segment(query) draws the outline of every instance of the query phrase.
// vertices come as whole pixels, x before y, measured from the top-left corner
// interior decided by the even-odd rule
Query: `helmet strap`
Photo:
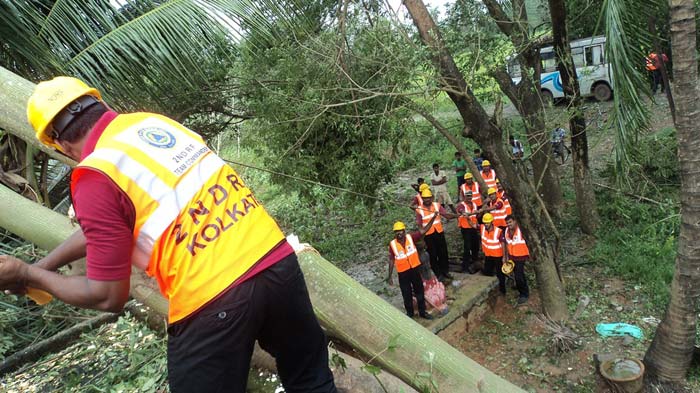
[[[68,105],[56,115],[52,123],[52,136],[55,140],[59,139],[61,135],[70,124],[83,112],[101,101],[94,97],[89,95],[84,95],[75,100]]]

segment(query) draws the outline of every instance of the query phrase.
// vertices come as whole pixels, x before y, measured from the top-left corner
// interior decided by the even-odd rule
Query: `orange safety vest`
[[[423,201],[422,197],[420,193],[419,192],[416,196],[416,197],[418,201],[418,206],[422,206],[423,205]]]
[[[498,227],[504,227],[507,225],[505,219],[507,215],[507,211],[505,202],[501,198],[497,197],[498,198],[489,205],[494,206],[500,202],[502,203],[502,207],[499,209],[491,210],[490,212],[493,216],[494,219],[493,224]]]
[[[473,180],[471,188],[466,182],[460,186],[461,188],[462,195],[465,196],[467,191],[472,191],[472,196],[471,201],[478,206],[482,206],[482,196],[481,196],[479,183]]]
[[[485,173],[482,169],[481,173],[482,177],[488,188],[497,188],[496,180],[497,178],[495,170],[491,169],[490,169],[489,173],[491,174],[489,175],[485,174]]]
[[[97,170],[108,176],[130,199],[135,209],[134,242],[131,264],[157,279],[162,294],[169,300],[168,321],[173,323],[190,315],[225,290],[285,238],[282,231],[234,170],[227,165],[207,147],[200,136],[167,117],[148,113],[135,113],[118,116],[109,124],[100,137],[94,151],[74,169],[71,180],[73,186],[87,170]]]
[[[397,273],[400,273],[419,266],[421,265],[418,253],[412,238],[409,234],[405,236],[406,242],[406,247],[404,248],[397,239],[394,239],[389,243],[394,255],[394,261]]]
[[[501,228],[492,225],[492,231],[486,231],[486,225],[482,224],[481,229],[481,243],[483,252],[485,256],[490,257],[503,257],[503,251],[502,244],[500,241]]]
[[[650,71],[655,71],[657,68],[656,64],[658,57],[659,56],[655,53],[651,53],[646,58],[646,69]]]
[[[426,207],[422,205],[415,211],[420,214],[422,218],[422,226],[426,226],[430,221],[433,215],[437,215],[430,229],[426,233],[425,235],[429,235],[435,232],[442,233],[443,229],[440,215],[439,211],[440,207],[437,202],[433,202],[430,208],[426,208]]]
[[[518,225],[513,233],[511,233],[510,228],[506,228],[505,233],[505,239],[507,244],[508,256],[521,257],[529,256],[529,250],[523,237],[520,229]]]
[[[497,194],[498,198],[502,199],[504,203],[504,205],[506,209],[506,215],[511,215],[512,213],[512,208],[508,198],[505,195],[505,190],[501,191],[497,191]]]
[[[469,223],[470,222],[474,224],[474,228],[478,223],[477,216],[475,215],[470,215],[468,218],[461,215],[458,218],[458,223],[460,228],[471,229],[473,228]],[[461,201],[460,203],[464,208],[467,213],[474,213],[477,209],[476,205],[472,202],[467,202]]]

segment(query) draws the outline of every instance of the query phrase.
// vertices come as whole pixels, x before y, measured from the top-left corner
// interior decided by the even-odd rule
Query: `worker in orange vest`
[[[505,284],[505,276],[502,271],[502,261],[504,254],[504,246],[502,242],[502,238],[503,230],[493,224],[494,219],[491,213],[485,213],[482,218],[482,224],[480,230],[481,246],[485,257],[483,274],[489,276],[496,274],[499,282],[499,292],[505,295],[506,291]]]
[[[414,197],[410,205],[412,209],[415,209],[423,205],[423,201],[421,196],[421,192],[426,189],[430,189],[429,184],[425,183],[423,178],[418,178],[418,182],[417,184],[413,184],[412,187],[413,188],[417,191],[417,193]]]
[[[504,232],[503,240],[506,246],[502,261],[504,264],[512,262],[517,290],[519,291],[519,297],[517,301],[519,305],[527,302],[529,297],[529,290],[527,281],[524,272],[524,267],[525,263],[529,258],[529,250],[520,228],[514,217],[510,215],[506,217],[507,226]]]
[[[457,205],[457,211],[459,215],[458,219],[458,223],[463,240],[462,273],[467,272],[471,274],[476,274],[475,263],[478,258],[479,247],[478,218],[477,220],[478,210],[475,204],[471,201],[471,191],[467,190],[465,196],[466,198]]]
[[[441,204],[434,202],[432,193],[430,189],[424,189],[421,194],[423,201],[423,205],[415,209],[416,215],[416,224],[421,228],[427,225],[432,219],[433,221],[426,232],[424,238],[431,261],[431,267],[436,277],[441,281],[453,278],[449,272],[449,258],[447,246],[442,224],[441,217],[449,219],[456,218],[457,214],[448,213]]]
[[[128,299],[132,266],[156,278],[162,294],[169,300],[168,323],[168,375],[171,392],[245,391],[255,341],[276,358],[277,368],[286,391],[337,392],[328,363],[327,341],[313,312],[306,285],[294,251],[277,224],[237,173],[207,147],[202,137],[167,117],[150,113],[117,114],[106,105],[97,90],[72,77],[59,77],[38,84],[28,102],[27,114],[39,140],[79,162],[71,176],[71,191],[80,230],[33,266],[7,256],[0,257],[0,288],[20,292],[30,287],[40,289],[69,304],[117,313]],[[86,255],[87,275],[65,276],[55,270]]]
[[[659,55],[653,52],[646,57],[646,68],[651,74],[651,80],[652,94],[655,94],[657,90],[659,85],[661,85],[661,92],[663,93],[665,88],[661,72],[662,63],[668,62],[668,57],[664,54]]]
[[[496,188],[496,184],[497,178],[496,172],[491,167],[490,161],[484,160],[482,163],[481,175],[488,188]]]
[[[505,189],[503,187],[500,181],[497,179],[496,184],[497,182],[497,197],[501,199],[504,203],[506,210],[506,215],[511,215],[512,213],[512,207],[510,203],[509,199],[506,195]]]
[[[419,269],[421,265],[420,256],[416,244],[425,233],[431,226],[437,215],[433,215],[428,224],[406,237],[406,227],[404,223],[398,220],[393,226],[394,238],[390,243],[389,248],[388,284],[393,285],[392,271],[395,266],[398,276],[399,284],[404,303],[405,310],[407,315],[412,318],[414,315],[413,300],[412,295],[415,295],[417,302],[420,316],[425,319],[433,319],[431,315],[427,313],[426,308],[423,283]]]
[[[467,200],[465,197],[466,192],[468,191],[472,194],[471,201],[478,207],[476,208],[481,208],[482,204],[482,197],[479,183],[474,181],[473,174],[468,171],[464,176],[465,182],[460,188],[460,200]]]
[[[488,197],[486,203],[482,207],[481,212],[487,212],[491,213],[494,219],[494,225],[498,227],[505,228],[506,224],[505,217],[507,216],[506,211],[506,204],[502,199],[498,197],[497,190],[494,188],[489,188],[488,193]]]

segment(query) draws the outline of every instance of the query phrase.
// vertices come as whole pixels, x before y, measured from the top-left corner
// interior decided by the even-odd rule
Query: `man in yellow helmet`
[[[392,273],[395,265],[398,276],[400,288],[406,312],[411,319],[414,315],[413,300],[412,296],[415,295],[417,301],[420,317],[427,319],[432,319],[431,315],[427,313],[426,309],[423,284],[419,270],[421,263],[419,258],[419,254],[416,244],[432,224],[436,216],[433,216],[429,223],[406,237],[406,227],[403,222],[398,221],[393,225],[394,238],[390,243],[389,247],[388,284],[393,285]]]
[[[169,300],[168,369],[171,392],[212,391],[245,391],[251,356],[256,341],[276,358],[277,368],[286,392],[336,392],[328,361],[326,339],[314,315],[302,273],[293,250],[273,218],[265,210],[237,173],[208,148],[201,137],[169,118],[151,113],[119,114],[108,109],[97,90],[74,78],[59,77],[38,84],[28,103],[28,117],[38,139],[79,162],[71,176],[71,191],[80,230],[33,266],[9,257],[0,257],[0,289],[24,287],[43,289],[64,302],[82,307],[110,311],[120,311],[129,296],[130,268],[140,269],[156,279],[164,296]],[[56,273],[58,267],[87,256],[87,276],[66,276]]]
[[[423,205],[415,209],[416,215],[416,223],[419,228],[427,227],[425,234],[425,241],[429,255],[430,255],[431,267],[436,277],[441,281],[452,278],[449,272],[449,258],[447,245],[441,220],[441,216],[450,219],[457,218],[456,214],[448,213],[441,204],[434,202],[432,193],[430,189],[424,189],[421,194]],[[429,221],[432,224],[428,225]]]

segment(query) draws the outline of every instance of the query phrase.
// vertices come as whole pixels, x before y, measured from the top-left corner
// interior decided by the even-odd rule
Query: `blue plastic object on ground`
[[[643,332],[639,327],[625,323],[600,323],[596,325],[596,330],[601,336],[606,337],[621,336],[628,335],[638,339],[643,339]]]

